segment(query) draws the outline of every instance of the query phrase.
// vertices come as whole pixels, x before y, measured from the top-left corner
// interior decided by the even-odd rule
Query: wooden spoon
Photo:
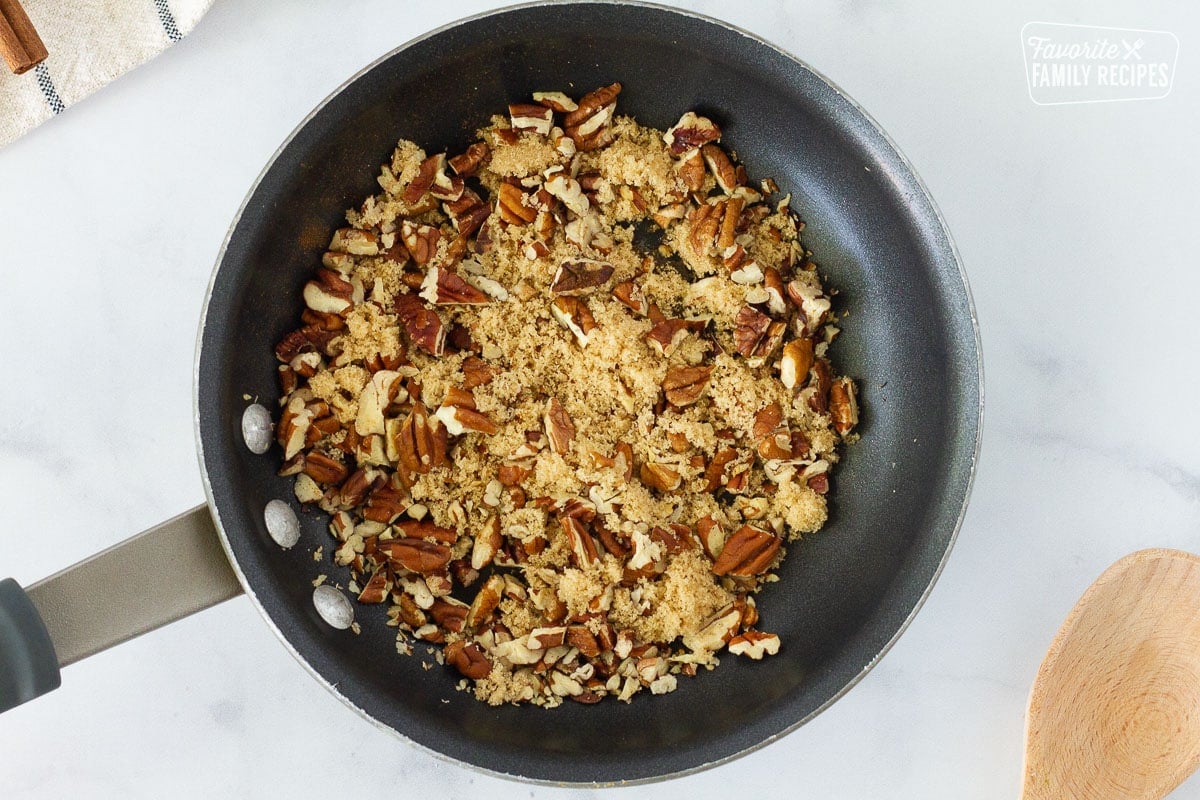
[[[1057,634],[1035,679],[1027,710],[1023,800],[1159,800],[1173,790],[1200,765],[1200,556],[1164,548],[1135,552],[1112,565],[1084,593]]]

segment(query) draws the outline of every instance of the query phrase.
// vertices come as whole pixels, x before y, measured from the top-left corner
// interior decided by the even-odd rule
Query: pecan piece
[[[576,431],[574,424],[561,402],[555,397],[548,399],[546,411],[543,418],[547,439],[553,452],[562,455],[567,454],[570,450]]]
[[[479,230],[492,212],[486,203],[470,188],[464,190],[458,199],[443,204],[443,208],[455,229],[461,237],[469,237]]]
[[[451,157],[448,161],[449,165],[457,175],[465,177],[474,175],[483,161],[488,155],[489,149],[486,142],[481,141],[471,144],[462,154]]]
[[[749,358],[764,358],[770,355],[780,343],[786,330],[786,323],[773,320],[750,305],[741,308],[735,318],[735,328],[733,334],[735,349],[738,353]]]
[[[845,376],[833,381],[830,387],[829,400],[829,409],[834,427],[840,435],[845,436],[854,428],[858,421],[857,390],[853,381]]]
[[[688,234],[688,242],[697,255],[703,256],[709,254],[715,243],[720,227],[724,206],[723,202],[701,204],[689,214],[690,228]]]
[[[530,131],[544,136],[549,134],[553,123],[553,109],[540,104],[519,103],[517,104],[509,104],[508,108],[512,129],[518,131]]]
[[[329,252],[356,255],[377,255],[379,251],[379,241],[377,236],[374,232],[360,229],[347,227],[338,229],[333,234],[329,247]]]
[[[307,454],[303,472],[320,484],[333,485],[340,485],[349,475],[349,469],[343,464],[318,451],[314,451]]]
[[[418,401],[413,404],[411,412],[400,426],[394,444],[400,466],[411,473],[427,473],[445,463],[446,455],[445,429],[435,417],[431,420],[426,407]]]
[[[610,279],[614,271],[613,265],[605,262],[589,259],[571,259],[563,262],[556,271],[551,284],[551,291],[558,295],[579,295],[588,293],[600,287]]]
[[[596,327],[595,319],[585,301],[578,297],[569,295],[559,295],[552,301],[550,310],[555,319],[565,328],[573,334],[581,347],[586,347],[592,332]]]
[[[721,139],[721,132],[718,126],[711,120],[688,111],[681,117],[679,121],[664,134],[663,140],[668,146],[672,154],[678,156],[688,151]]]
[[[423,266],[430,262],[435,255],[442,235],[441,230],[431,225],[418,224],[405,220],[401,225],[400,235],[403,242],[414,262],[419,266]]]
[[[455,272],[437,267],[430,267],[422,284],[420,296],[434,305],[483,305],[490,302],[490,298],[477,288],[466,281]]]
[[[778,653],[781,639],[775,634],[770,634],[752,630],[748,630],[728,641],[728,652],[737,655],[744,655],[755,660],[760,660],[766,655],[774,655]]]
[[[384,602],[391,587],[391,583],[386,566],[380,566],[375,571],[358,596],[358,601],[365,604],[378,604]]]
[[[727,539],[719,556],[713,564],[713,573],[719,576],[732,575],[749,577],[761,574],[768,568],[777,555],[782,544],[782,540],[772,534],[749,525],[743,525]]]
[[[401,538],[384,541],[380,541],[376,543],[377,552],[381,554],[395,567],[423,574],[430,574],[440,572],[445,569],[451,558],[451,550],[447,545],[427,541],[423,539]]]
[[[566,636],[566,644],[579,650],[580,654],[587,658],[594,658],[600,654],[600,647],[595,636],[585,624],[574,624],[567,627]]]
[[[444,171],[446,160],[445,154],[441,153],[428,157],[422,161],[418,168],[418,173],[404,190],[401,197],[404,203],[410,206],[419,202],[434,184],[438,174]]]
[[[385,524],[389,524],[407,510],[411,503],[407,495],[398,488],[389,483],[374,489],[367,498],[367,503],[363,510],[364,519]]]
[[[462,640],[457,640],[446,645],[444,651],[444,660],[460,672],[464,677],[474,680],[480,680],[487,677],[492,668],[491,662],[476,642],[467,643]]]
[[[569,113],[574,111],[578,108],[578,104],[562,92],[552,91],[554,92],[535,92],[531,95],[534,101],[555,111],[561,113]]]
[[[613,287],[613,295],[623,304],[629,308],[637,315],[644,316],[649,313],[649,304],[639,286],[632,280],[626,280]]]
[[[489,518],[482,528],[475,536],[471,554],[471,567],[476,570],[481,570],[493,561],[500,549],[502,541],[499,517],[494,516]]]
[[[533,223],[537,217],[538,209],[529,204],[529,196],[518,187],[509,183],[502,183],[497,192],[496,210],[501,220],[509,224],[522,225]]]
[[[813,378],[812,393],[808,400],[810,408],[820,414],[826,414],[829,410],[830,395],[832,384],[832,371],[830,363],[825,358],[818,358],[813,365]]]
[[[564,118],[563,126],[568,136],[574,141],[579,149],[584,151],[597,149],[607,143],[608,125],[614,112],[617,98],[623,86],[618,82],[589,92],[578,101],[578,107]]]
[[[653,326],[645,336],[652,346],[661,355],[669,357],[686,338],[689,332],[697,332],[703,330],[706,324],[705,320],[671,318],[662,320]]]
[[[503,595],[505,581],[503,576],[498,574],[492,574],[476,594],[463,620],[464,627],[470,631],[478,628],[491,617],[499,605]]]
[[[678,489],[682,481],[680,473],[674,469],[663,464],[651,462],[642,464],[639,474],[640,480],[646,485],[664,492],[670,492]]]
[[[737,172],[728,156],[721,147],[715,144],[706,144],[700,149],[704,160],[723,192],[731,195],[741,183],[738,179]]]
[[[814,361],[814,348],[813,341],[808,338],[795,338],[784,345],[779,364],[780,374],[780,379],[784,386],[790,390],[795,390],[803,387],[806,382]]]
[[[704,160],[699,149],[694,149],[682,155],[675,166],[675,170],[689,192],[696,193],[700,192],[703,188],[706,175],[706,169]]]
[[[303,291],[303,298],[307,307],[316,312],[324,314],[342,314],[350,310],[355,302],[355,287],[348,281],[344,280],[338,272],[325,268],[317,269],[317,279],[307,282]],[[361,302],[361,287],[357,299]]]
[[[426,306],[416,294],[402,293],[395,296],[394,305],[400,321],[404,327],[413,346],[424,350],[434,356],[441,356],[444,352],[447,331],[436,311]]]
[[[599,557],[595,542],[582,521],[574,517],[568,517],[560,515],[559,521],[570,542],[572,559],[576,566],[582,569],[598,561]]]
[[[693,366],[674,367],[668,370],[663,380],[662,385],[667,401],[678,408],[690,405],[698,401],[703,394],[713,371],[713,366]]]

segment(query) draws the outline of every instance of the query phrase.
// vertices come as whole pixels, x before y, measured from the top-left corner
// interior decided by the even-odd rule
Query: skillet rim
[[[199,467],[207,505],[221,544],[244,591],[269,629],[312,678],[363,719],[440,761],[467,768],[482,774],[517,782],[548,786],[590,788],[643,785],[691,775],[734,761],[782,739],[816,717],[856,686],[893,647],[924,605],[945,568],[962,527],[974,485],[982,444],[985,402],[985,386],[982,344],[977,311],[960,253],[941,210],[913,164],[877,120],[835,82],[796,55],[766,39],[729,22],[686,9],[643,0],[536,0],[504,6],[459,18],[410,39],[369,62],[331,91],[299,122],[274,151],[252,183],[230,223],[206,288],[198,329],[193,370],[193,423]],[[931,211],[957,269],[973,335],[973,354],[977,369],[978,410],[974,418],[974,439],[961,504],[946,546],[928,582],[908,614],[870,662],[850,678],[843,687],[810,712],[783,729],[733,753],[683,769],[641,778],[606,781],[576,781],[529,777],[481,766],[433,749],[381,721],[345,695],[310,664],[275,623],[242,570],[220,516],[205,457],[201,427],[200,386],[204,336],[215,287],[230,244],[246,210],[268,172],[295,138],[326,106],[359,79],[400,52],[465,24],[515,11],[575,4],[584,5],[630,6],[686,17],[728,30],[769,49],[812,74],[858,113],[897,157]],[[963,419],[971,420],[967,407]]]

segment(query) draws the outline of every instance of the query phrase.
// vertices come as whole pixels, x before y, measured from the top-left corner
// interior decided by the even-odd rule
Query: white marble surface
[[[1200,550],[1200,430],[1196,308],[1200,282],[1191,235],[1200,219],[1200,166],[1194,144],[1200,108],[1196,63],[1200,13],[1185,4],[1126,0],[1028,2],[688,2],[677,4],[726,18],[791,49],[836,81],[879,118],[922,174],[951,224],[969,273],[983,330],[988,402],[985,442],[972,504],[948,568],[915,624],[871,675],[813,723],[750,757],[672,784],[624,791],[631,798],[678,790],[692,797],[757,796],[783,784],[800,796],[831,798],[1008,798],[1017,795],[1024,697],[1046,645],[1080,592],[1110,561],[1145,545]],[[189,400],[194,337],[204,288],[228,223],[265,160],[307,110],[359,67],[419,32],[497,4],[486,2],[220,0],[188,40],[0,153],[0,217],[3,221],[0,425],[0,572],[28,583],[202,500]],[[504,782],[442,763],[373,728],[325,692],[292,661],[243,597],[65,670],[63,688],[0,718],[0,796],[17,798],[300,797],[550,797],[567,791]],[[1031,19],[1172,30],[1182,43],[1175,89],[1164,101],[1080,106],[1036,107],[1027,96],[1018,33]],[[1173,796],[1200,799],[1200,779],[1193,779]]]

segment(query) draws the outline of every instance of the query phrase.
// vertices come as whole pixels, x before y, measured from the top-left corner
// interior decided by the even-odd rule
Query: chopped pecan
[[[519,131],[531,131],[541,135],[549,135],[553,122],[553,109],[540,104],[519,103],[509,105],[508,108],[512,129]]]
[[[791,340],[784,345],[779,364],[780,374],[780,379],[784,386],[790,390],[802,388],[807,381],[809,372],[812,368],[814,357],[814,350],[813,341],[808,338],[797,338]]]
[[[451,550],[447,545],[427,541],[423,539],[400,538],[384,541],[380,541],[376,544],[377,552],[383,555],[393,566],[424,574],[436,573],[444,570],[451,557]]]
[[[584,523],[577,518],[559,515],[559,521],[569,540],[572,558],[577,567],[582,569],[598,561],[599,557],[595,542]]]
[[[649,313],[649,305],[640,287],[632,280],[626,280],[616,285],[613,290],[614,296],[623,304],[629,308],[637,315],[644,316]]]
[[[307,454],[303,472],[320,484],[331,485],[340,485],[349,475],[349,469],[343,464],[318,451],[314,451]]]
[[[678,408],[693,404],[699,400],[703,394],[713,371],[713,366],[692,366],[674,367],[668,370],[663,380],[662,385],[667,401]]]
[[[405,220],[401,225],[401,238],[413,260],[418,266],[423,266],[430,262],[435,255],[442,235],[441,230],[431,225],[418,224]]]
[[[430,267],[422,284],[420,296],[429,302],[436,305],[482,305],[490,302],[490,298],[477,288],[466,281],[455,272],[437,267]]]
[[[584,151],[597,149],[607,143],[608,125],[615,109],[616,100],[623,86],[618,82],[595,90],[583,96],[578,102],[578,107],[564,118],[563,126],[568,136],[575,141],[577,148]]]
[[[502,599],[505,581],[502,575],[492,574],[478,591],[469,608],[463,620],[464,627],[469,630],[477,629],[492,616]]]
[[[446,430],[436,418],[431,419],[424,404],[418,401],[413,403],[412,410],[399,428],[398,435],[394,444],[400,465],[410,473],[427,473],[445,463],[446,455]]]
[[[451,157],[448,161],[449,165],[457,175],[465,177],[474,175],[490,151],[486,142],[479,141],[468,146],[464,153]]]
[[[573,334],[581,347],[586,347],[592,332],[596,327],[596,322],[586,302],[579,297],[567,295],[559,295],[552,301],[550,310],[555,319],[565,328]]]
[[[495,559],[502,543],[500,524],[500,519],[492,515],[475,536],[471,554],[471,567],[476,570],[482,570]]]
[[[345,253],[355,255],[377,255],[379,251],[379,239],[374,232],[360,229],[347,227],[336,230],[331,239],[329,250],[338,253]]]
[[[600,287],[610,279],[614,271],[613,265],[602,261],[587,259],[571,259],[563,262],[556,271],[551,284],[551,292],[560,295],[579,295],[589,293]]]
[[[492,668],[491,662],[477,643],[468,643],[462,640],[457,640],[446,645],[444,652],[444,659],[465,677],[474,680],[480,680],[487,677]]]
[[[529,203],[529,195],[523,192],[519,187],[509,183],[502,183],[497,192],[496,210],[501,220],[509,224],[522,225],[533,223],[537,217],[538,209]]]
[[[424,350],[434,356],[440,356],[444,353],[446,330],[435,310],[427,307],[417,295],[406,293],[396,294],[394,304],[399,320],[404,327],[413,346]]]
[[[700,205],[689,214],[690,229],[688,235],[688,241],[694,251],[701,256],[708,255],[714,246],[719,231],[724,208],[724,201],[712,204],[706,203]]]
[[[554,92],[533,92],[532,97],[535,102],[547,107],[556,112],[563,113],[569,113],[574,111],[578,108],[578,104],[562,92],[552,91]]]
[[[775,634],[770,634],[752,630],[746,630],[741,634],[730,639],[728,643],[729,652],[736,655],[744,655],[755,660],[760,660],[766,655],[774,655],[778,653],[781,639]]]
[[[771,318],[751,306],[742,306],[735,318],[735,328],[733,334],[735,349],[738,353],[749,358],[763,358],[769,356],[780,343],[786,330],[786,322],[772,322]]]
[[[570,450],[576,431],[574,424],[561,402],[555,397],[551,397],[548,401],[543,419],[547,438],[552,451],[561,455],[567,454]]]
[[[698,193],[703,189],[706,175],[706,169],[704,160],[699,149],[693,149],[682,155],[675,166],[676,172],[689,192]]]
[[[640,480],[644,484],[660,491],[668,492],[675,491],[681,484],[682,479],[680,473],[676,470],[663,464],[651,462],[647,462],[642,465],[639,474]]]
[[[782,544],[782,540],[772,534],[749,525],[744,525],[731,534],[726,541],[719,556],[713,564],[713,573],[719,576],[732,575],[749,577],[761,574],[769,567],[775,558]]]
[[[654,325],[644,338],[663,356],[670,356],[686,338],[688,333],[703,330],[706,324],[706,320],[682,319],[673,318],[663,320]]]
[[[712,120],[689,111],[681,117],[679,121],[666,132],[663,138],[673,155],[678,156],[690,150],[701,147],[711,142],[718,141],[721,137],[721,132],[719,128]]]
[[[490,383],[496,376],[497,370],[489,365],[477,356],[470,356],[463,361],[462,368],[464,379],[463,387],[469,390]]]
[[[380,566],[375,571],[358,596],[358,601],[365,604],[376,604],[384,602],[390,590],[391,582],[386,566]]]
[[[808,401],[810,408],[820,414],[828,413],[833,378],[831,364],[825,358],[817,358],[813,365],[813,378],[812,392]]]
[[[853,381],[845,376],[833,381],[830,387],[829,398],[829,409],[834,427],[840,435],[845,436],[854,428],[858,421],[857,390]]]
[[[410,205],[418,203],[433,186],[438,174],[443,172],[446,164],[446,158],[444,152],[425,158],[419,166],[417,174],[403,192],[401,198],[405,204]]]
[[[469,237],[479,230],[492,211],[473,190],[466,188],[456,200],[442,204],[443,208],[455,229],[463,237]]]
[[[700,149],[704,160],[723,192],[730,195],[741,183],[738,179],[737,172],[728,156],[720,146],[715,144],[706,144]]]
[[[364,518],[370,521],[386,524],[390,523],[406,511],[411,504],[411,500],[404,492],[388,483],[373,490],[368,497],[363,512]]]
[[[317,279],[306,283],[303,292],[303,296],[306,306],[316,312],[328,314],[342,314],[350,310],[355,303],[355,288],[351,282],[344,280],[337,271],[322,268],[317,271]],[[359,303],[362,299],[360,287],[357,293]]]

